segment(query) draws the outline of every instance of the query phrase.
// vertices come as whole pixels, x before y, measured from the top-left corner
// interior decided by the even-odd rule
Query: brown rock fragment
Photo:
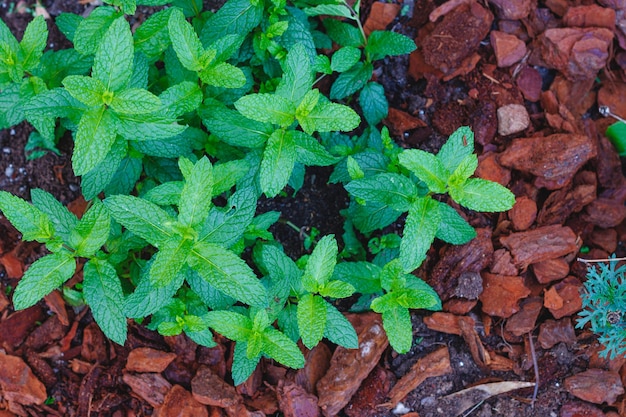
[[[559,343],[565,343],[570,345],[576,342],[576,338],[574,328],[570,319],[568,318],[564,318],[560,320],[547,320],[540,325],[538,340],[543,349],[549,349]]]
[[[590,243],[595,246],[609,253],[614,253],[617,248],[618,238],[617,231],[614,229],[595,228],[590,237]]]
[[[545,137],[535,137],[514,139],[509,147],[499,155],[498,162],[504,166],[532,174],[537,177],[536,184],[538,188],[543,187],[552,190],[562,188],[570,182],[576,173],[585,163],[596,155],[596,149],[592,141],[585,135],[563,134],[555,134]]]
[[[208,412],[206,407],[199,403],[193,398],[191,393],[179,385],[174,385],[165,396],[163,405],[155,410],[154,417],[208,417]]]
[[[585,207],[585,212],[583,216],[584,220],[602,228],[608,228],[618,226],[626,217],[626,206],[621,202],[613,199],[603,198],[598,198]]]
[[[0,351],[0,391],[5,399],[11,403],[15,402],[22,405],[39,405],[43,404],[47,397],[46,389],[40,380],[35,377],[30,368],[20,357],[5,354],[1,349]]]
[[[131,389],[135,394],[147,402],[153,407],[160,407],[164,402],[165,397],[170,390],[172,386],[161,374],[153,373],[144,373],[140,374],[124,373],[123,380]]]
[[[548,295],[552,296],[551,306],[546,304],[552,315],[557,319],[572,315],[581,310],[582,306],[582,301],[580,291],[582,284],[578,279],[573,276],[571,276],[554,285],[545,295],[545,303],[548,303]]]
[[[321,416],[320,410],[317,403],[317,397],[312,394],[307,393],[302,387],[293,383],[279,384],[277,394],[280,409],[283,413],[285,417],[316,417]]]
[[[583,402],[579,401],[570,401],[565,403],[561,408],[559,417],[614,417],[609,414],[605,414],[602,410],[588,403]]]
[[[361,322],[362,329],[358,331],[359,349],[347,349],[340,346],[336,349],[331,360],[331,365],[325,376],[318,382],[317,387],[319,399],[318,403],[325,417],[335,416],[342,408],[346,406],[363,381],[376,365],[389,343],[379,315],[375,314],[370,314],[357,317]]]
[[[498,67],[503,68],[508,67],[522,60],[522,58],[526,55],[527,51],[525,43],[515,36],[513,35],[498,31],[492,31],[490,34],[490,41],[495,53]]]
[[[581,171],[575,176],[572,184],[562,189],[552,192],[547,198],[538,214],[537,221],[537,225],[563,224],[569,216],[573,213],[581,211],[585,206],[596,199],[596,190],[597,190],[595,173],[588,171]]]
[[[534,200],[526,196],[517,197],[513,207],[509,211],[509,217],[515,230],[520,231],[527,230],[535,221],[537,214],[537,205]]]
[[[501,243],[510,251],[513,257],[515,264],[523,270],[527,268],[530,263],[534,263],[563,256],[578,250],[577,242],[577,237],[571,228],[558,225],[551,225],[537,228],[529,231],[514,233],[500,238]]]
[[[566,26],[573,27],[587,27],[585,28],[600,27],[614,31],[615,29],[616,14],[615,10],[597,5],[586,5],[580,6],[569,7],[563,18],[563,22]]]
[[[519,72],[516,79],[517,86],[522,93],[525,99],[535,103],[541,99],[542,86],[543,81],[540,73],[534,68],[525,65]]]
[[[501,19],[518,20],[522,19],[528,16],[531,10],[532,4],[532,0],[489,0],[489,4],[490,3],[495,6],[498,15]]]
[[[158,373],[164,371],[171,362],[176,358],[176,354],[161,351],[145,347],[144,347],[134,349],[129,353],[126,368],[128,371],[141,372],[153,372]]]
[[[482,304],[482,311],[490,315],[507,318],[520,310],[519,301],[530,294],[530,290],[525,286],[522,278],[518,276],[509,276],[492,274],[487,272],[482,272],[484,290],[480,297]]]
[[[544,284],[565,278],[569,274],[570,268],[568,263],[562,258],[553,258],[532,264],[532,269],[536,278],[539,283]]]
[[[530,118],[526,109],[523,105],[517,104],[508,104],[497,109],[498,127],[498,133],[502,136],[507,136],[524,131],[530,124]]]
[[[475,174],[477,177],[496,182],[504,186],[505,186],[511,181],[511,171],[505,168],[497,162],[497,154],[490,152],[491,153],[484,154],[479,157],[479,164]]]
[[[565,379],[564,384],[569,393],[583,400],[597,404],[607,403],[611,404],[615,402],[618,396],[625,393],[619,374],[616,372],[593,368]]]

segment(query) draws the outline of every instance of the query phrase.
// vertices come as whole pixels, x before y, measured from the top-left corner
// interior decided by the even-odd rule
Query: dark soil
[[[624,256],[626,229],[622,215],[626,190],[619,157],[601,135],[609,121],[598,120],[597,105],[601,99],[614,110],[624,108],[623,95],[601,92],[608,86],[624,92],[623,46],[612,40],[610,58],[599,72],[599,84],[585,89],[587,82],[565,65],[550,63],[548,54],[541,55],[540,37],[547,28],[564,26],[563,12],[576,6],[597,4],[590,0],[552,0],[527,2],[531,8],[524,18],[504,18],[493,4],[515,5],[518,1],[494,0],[486,6],[470,1],[453,1],[468,13],[449,12],[441,25],[429,21],[428,15],[444,1],[419,0],[403,2],[409,12],[390,21],[387,27],[417,39],[421,55],[385,59],[375,70],[377,81],[384,85],[394,114],[385,121],[400,146],[437,152],[450,133],[463,124],[473,126],[481,163],[479,176],[508,184],[518,197],[526,197],[535,204],[535,216],[523,229],[518,226],[528,214],[525,210],[498,215],[467,213],[468,221],[488,234],[484,241],[493,246],[486,262],[478,244],[458,251],[437,243],[418,274],[441,291],[445,311],[473,321],[471,335],[437,327],[435,317],[420,311],[413,314],[415,344],[410,352],[400,356],[388,348],[342,415],[433,417],[458,415],[458,402],[445,401],[443,397],[482,383],[509,381],[538,382],[536,399],[532,387],[479,399],[459,415],[549,417],[626,415],[624,394],[607,403],[600,393],[587,402],[566,380],[591,368],[617,372],[625,379],[624,357],[609,362],[598,358],[599,347],[592,334],[577,329],[575,335],[550,345],[539,331],[555,322],[575,324],[577,310],[561,315],[549,304],[547,293],[558,293],[564,303],[576,302],[562,291],[565,275],[581,284],[586,268],[572,256],[545,257],[541,248],[531,253],[530,268],[515,268],[507,246],[499,237],[556,224],[568,226],[590,250],[589,257]],[[106,341],[86,309],[76,310],[53,297],[25,311],[14,312],[6,297],[19,281],[19,272],[44,251],[36,244],[19,242],[19,234],[0,216],[0,347],[8,355],[22,357],[45,387],[49,400],[43,405],[6,409],[10,403],[2,391],[5,382],[0,379],[0,417],[17,415],[48,416],[103,416],[196,415],[189,411],[176,414],[161,404],[169,402],[172,384],[191,392],[191,381],[201,366],[208,366],[227,381],[231,346],[223,339],[217,349],[199,347],[184,337],[164,337],[133,324],[125,347]],[[343,235],[343,220],[339,214],[349,199],[341,186],[327,184],[330,172],[327,168],[308,169],[303,187],[293,199],[289,189],[286,196],[260,202],[259,211],[280,210],[282,220],[271,229],[293,259],[305,254],[304,239],[314,228],[325,234]],[[50,153],[30,161],[23,150],[32,128],[24,124],[0,132],[0,188],[27,199],[32,188],[46,189],[65,204],[80,202],[80,182],[72,173],[70,160],[71,138],[61,139],[59,156]],[[568,168],[572,161],[561,162],[568,179],[558,187],[538,167],[521,167],[523,152],[534,151],[521,149],[513,167],[504,165],[497,157],[513,146],[514,138],[546,137],[558,133],[587,135],[597,152],[581,165]],[[515,312],[539,299],[539,309],[527,331],[521,331],[522,314],[498,315],[490,309],[491,300],[457,297],[463,286],[462,272],[500,275],[519,279],[522,294],[512,302]],[[317,416],[320,410],[299,413],[281,401],[279,412],[276,394],[283,389],[279,379],[292,380],[294,376],[268,362],[240,389],[250,410],[265,410],[267,415]],[[402,407],[382,407],[392,386],[402,379],[418,361],[444,345],[448,348],[451,371],[425,379],[401,399]],[[130,352],[143,347],[176,354],[174,360],[146,386],[130,381],[134,374],[126,368]],[[490,43],[492,31],[509,32],[525,42],[530,52],[512,66],[501,67]],[[530,116],[528,126],[507,136],[498,133],[497,109],[509,104],[523,104]],[[555,281],[539,281],[535,260],[564,260],[567,272]],[[0,3],[0,17],[19,38],[32,16],[27,13],[7,13],[15,4]],[[72,0],[43,1],[52,18],[62,12],[85,13],[89,7]],[[457,46],[436,44],[446,24],[456,29]],[[68,47],[68,41],[49,23],[51,48]],[[594,186],[591,197],[582,204],[577,193],[590,175]],[[210,416],[243,415],[228,409],[210,406]],[[494,248],[509,254],[509,260],[497,265],[492,260]],[[596,3],[618,9],[617,20],[626,13],[624,7],[605,0]],[[598,197],[618,203],[595,208]],[[528,160],[539,160],[545,148],[537,148]],[[371,0],[362,6],[366,16],[373,8]],[[272,406],[261,407],[259,398],[267,397]],[[484,25],[486,14],[493,12],[493,23]],[[598,383],[598,390],[613,388]]]

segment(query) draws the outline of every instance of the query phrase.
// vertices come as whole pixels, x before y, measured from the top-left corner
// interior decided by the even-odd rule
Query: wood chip
[[[550,303],[553,305],[547,304],[546,306],[550,311],[553,316],[557,319],[575,314],[582,309],[582,300],[580,290],[582,284],[575,276],[569,276],[569,277],[557,283],[546,293],[544,303],[548,303],[548,295],[552,296]]]
[[[307,353],[305,357],[305,366],[297,371],[295,379],[296,383],[305,389],[305,391],[312,394],[316,394],[316,384],[329,369],[332,353],[325,343],[322,342],[317,344],[314,348]]]
[[[517,266],[523,270],[527,268],[530,263],[535,263],[550,259],[557,258],[574,252],[578,250],[577,237],[571,228],[558,225],[551,225],[537,228],[529,231],[514,233],[500,238],[501,243],[510,251]]]
[[[144,373],[140,374],[124,373],[122,379],[131,389],[135,395],[149,403],[153,407],[159,407],[164,403],[165,397],[170,390],[172,386],[163,376],[157,373]]]
[[[387,26],[397,17],[402,6],[399,4],[380,2],[374,2],[371,7],[368,17],[363,26],[363,30],[368,38],[372,31],[381,30],[386,30]]]
[[[531,267],[537,281],[542,284],[546,284],[558,280],[565,278],[569,274],[570,268],[568,262],[563,258],[554,258],[531,264]]]
[[[600,369],[590,369],[565,379],[564,383],[565,387],[569,393],[583,400],[597,404],[607,403],[612,404],[616,401],[618,396],[625,393],[619,373]]]
[[[573,325],[569,318],[564,318],[560,320],[545,320],[540,326],[538,341],[543,349],[549,349],[559,343],[565,343],[570,345],[576,342],[576,337]]]
[[[150,348],[144,347],[134,349],[129,353],[126,366],[126,370],[136,372],[152,372],[159,373],[165,370],[170,363],[176,358],[177,354],[165,352]]]
[[[279,404],[279,407],[285,417],[319,417],[321,414],[317,401],[317,397],[315,395],[307,393],[302,387],[294,383],[281,383],[277,388],[277,396]]]
[[[525,286],[522,278],[518,276],[509,276],[492,274],[487,272],[482,272],[484,290],[480,297],[482,304],[482,311],[490,315],[507,318],[520,310],[519,301],[530,294],[530,290]]]
[[[164,398],[163,405],[155,410],[154,417],[208,417],[207,407],[201,404],[194,399],[191,393],[179,385],[174,385],[168,392]]]
[[[17,403],[23,405],[42,405],[47,398],[46,389],[42,382],[35,376],[28,365],[19,357],[6,354],[0,349],[0,387],[3,396],[7,401]]]
[[[535,328],[535,324],[543,306],[543,301],[541,297],[531,297],[524,300],[520,303],[521,310],[510,317],[506,324],[505,329],[509,332],[517,336],[521,336],[531,331]]]

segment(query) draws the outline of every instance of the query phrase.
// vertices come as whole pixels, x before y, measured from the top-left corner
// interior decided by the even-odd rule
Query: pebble
[[[7,147],[4,147],[2,150],[3,153],[9,155],[7,154],[11,154],[11,148]]]
[[[14,166],[11,164],[9,164],[5,170],[5,176],[8,178],[12,178],[13,175],[15,171]]]
[[[498,126],[498,133],[502,136],[506,136],[521,132],[530,126],[530,118],[526,109],[523,105],[517,104],[510,104],[502,107],[498,108],[497,112]]]

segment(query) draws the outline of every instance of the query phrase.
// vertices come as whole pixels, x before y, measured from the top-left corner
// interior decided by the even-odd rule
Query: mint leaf
[[[183,283],[185,278],[185,270],[181,271],[172,278],[166,286],[162,287],[158,287],[152,283],[149,272],[154,261],[150,260],[142,270],[139,282],[133,293],[128,296],[124,301],[122,307],[125,315],[130,318],[142,318],[155,313],[160,309],[169,303]]]
[[[345,46],[336,51],[332,56],[331,61],[330,67],[332,71],[339,72],[344,72],[348,70],[353,66],[360,60],[361,56],[361,50],[355,47],[351,46]]]
[[[47,215],[53,226],[55,232],[67,242],[69,238],[70,233],[78,223],[76,216],[72,213],[51,194],[41,189],[31,189],[31,198],[33,205]],[[20,214],[23,216],[25,212],[21,210]],[[0,201],[2,201],[2,197],[0,194]],[[2,207],[0,202],[0,209]]]
[[[395,351],[401,354],[406,353],[409,351],[412,345],[413,337],[411,320],[409,310],[401,307],[397,307],[395,308],[386,310],[382,312],[383,326],[388,337],[390,344]]]
[[[190,287],[211,310],[225,310],[234,305],[237,301],[218,290],[205,280],[194,270],[188,267],[184,272],[186,280]]]
[[[117,137],[106,157],[91,170],[82,176],[81,183],[82,193],[86,200],[92,200],[110,184],[128,151],[127,141]]]
[[[262,147],[274,130],[273,126],[268,123],[264,123],[252,120],[233,110],[222,107],[212,106],[201,113],[203,124],[215,135],[228,144],[234,146],[240,146],[248,148]]]
[[[105,243],[109,236],[111,221],[108,211],[99,200],[93,200],[92,205],[83,216],[71,233],[70,241],[78,256],[87,257],[93,256]]]
[[[246,341],[250,338],[253,326],[253,322],[250,318],[238,313],[227,311],[210,311],[203,317],[208,326],[220,334],[229,339],[235,341]]]
[[[194,227],[202,222],[206,217],[209,211],[211,204],[213,181],[212,165],[205,155],[195,164],[194,164],[190,175],[186,176],[180,199],[178,220],[184,225]]]
[[[104,333],[108,338],[123,346],[126,340],[127,328],[126,318],[122,308],[124,300],[121,284],[114,267],[110,263],[106,261],[93,258],[84,265],[83,293],[86,301],[90,307],[95,320]]]
[[[122,16],[113,22],[104,35],[95,54],[92,72],[92,77],[102,82],[108,92],[116,92],[122,89],[130,79],[133,69],[133,62],[134,56],[132,36],[128,22]]]
[[[114,117],[110,111],[104,106],[88,109],[83,115],[80,121],[76,132],[74,152],[72,156],[72,163],[74,171],[77,176],[83,175],[92,169],[102,161],[110,150],[116,138],[115,121]]]
[[[47,214],[24,200],[5,191],[0,191],[0,210],[11,223],[22,235],[22,240],[35,240],[43,243],[49,241],[54,236],[54,227]]]
[[[364,294],[373,294],[382,291],[380,279],[381,268],[369,262],[340,262],[335,268],[333,276],[333,279],[343,281],[349,283],[355,288],[357,292]]]
[[[172,281],[181,270],[185,264],[190,251],[193,245],[191,241],[182,238],[177,235],[162,243],[159,247],[159,251],[155,255],[153,263],[150,269],[150,279],[153,285],[157,287],[165,287]]]
[[[311,60],[304,47],[301,43],[297,43],[293,48],[291,48],[283,65],[284,74],[276,90],[276,94],[284,98],[295,105],[299,104],[302,99],[311,88],[314,80],[314,76],[311,67]]]
[[[166,212],[156,205],[145,200],[133,196],[116,195],[107,198],[104,202],[111,214],[116,221],[136,235],[156,246],[163,242],[168,240],[173,234],[169,226],[174,223],[174,219]]]
[[[96,7],[91,14],[86,18],[81,20],[74,33],[73,41],[75,49],[81,54],[86,55],[94,55],[107,30],[115,19],[119,18],[121,14],[112,7]]]
[[[106,90],[104,85],[99,80],[89,77],[77,75],[70,75],[63,80],[62,83],[66,90],[76,99],[88,106],[96,106],[104,104],[103,97]]]
[[[210,243],[220,244],[225,247],[230,247],[239,241],[243,236],[246,229],[253,219],[256,209],[256,204],[257,200],[253,189],[249,187],[237,191],[230,197],[225,208],[221,208],[213,207],[206,218],[199,236],[199,241],[204,241]]]
[[[456,130],[450,137],[442,147],[437,155],[437,158],[449,173],[454,172],[460,164],[466,157],[474,152],[474,135],[471,129],[467,126],[463,126]]]
[[[188,260],[190,266],[194,269],[207,281],[217,289],[234,298],[249,305],[264,307],[267,303],[267,296],[266,291],[251,269],[242,259],[232,252],[213,244],[198,241],[194,247]]]
[[[174,9],[171,13],[168,22],[168,27],[173,47],[180,61],[184,67],[192,71],[200,71],[209,63],[203,60],[204,49],[197,34],[193,28],[186,20],[182,12],[178,9]]]
[[[366,54],[369,54],[371,60],[373,61],[382,59],[387,56],[392,56],[408,54],[417,49],[416,45],[414,40],[402,34],[389,31],[373,31],[369,36],[365,50]]]
[[[385,204],[372,202],[365,205],[361,205],[353,202],[349,208],[349,215],[357,229],[364,233],[368,233],[378,229],[384,228],[396,220],[403,212],[391,208]]]
[[[304,11],[310,17],[324,15],[341,17],[350,19],[354,19],[354,18],[348,6],[341,4],[319,4],[318,6],[305,8]]]
[[[247,161],[242,159],[243,160],[234,160],[218,164],[213,167],[213,195],[217,196],[229,190],[243,178],[249,172],[250,167]]]
[[[321,295],[324,297],[335,298],[346,298],[351,296],[355,292],[355,288],[351,284],[341,281],[329,281],[320,288],[319,293]]]
[[[447,180],[449,186],[458,186],[462,184],[474,173],[478,166],[478,159],[476,155],[472,153],[464,158]]]
[[[294,137],[297,150],[296,161],[308,166],[327,166],[336,163],[338,159],[330,154],[315,138],[300,131],[291,131]]]
[[[138,115],[155,112],[159,110],[161,106],[161,102],[158,97],[146,90],[138,88],[130,88],[114,95],[113,99],[110,103],[111,108],[116,112],[121,114]]]
[[[269,138],[266,145],[260,167],[259,175],[261,188],[268,197],[273,197],[279,193],[286,185],[293,170],[297,154],[294,139],[293,131],[287,131],[280,129],[274,132]]]
[[[248,0],[228,0],[218,11],[207,20],[200,35],[201,40],[203,45],[207,46],[229,34],[235,34],[245,36],[253,29],[259,25],[263,16],[264,6],[264,2],[252,2]]]
[[[45,296],[71,278],[75,271],[76,266],[76,262],[72,254],[68,251],[62,250],[62,251],[50,254],[43,257],[34,262],[26,271],[17,286],[13,298],[13,303],[16,310],[25,309],[35,304]]]
[[[436,237],[446,242],[457,245],[464,244],[473,239],[477,235],[473,227],[467,223],[455,209],[444,203],[439,202],[439,212],[441,216],[439,227],[436,234]]]
[[[347,23],[333,19],[324,19],[323,24],[329,37],[338,44],[342,46],[346,46],[359,47],[364,46],[364,40],[358,28],[355,27]]]
[[[233,354],[233,361],[231,373],[232,374],[233,382],[236,386],[241,384],[247,380],[257,367],[261,357],[260,355],[254,358],[250,359],[246,356],[247,347],[247,343],[243,342],[236,342]]]
[[[463,184],[457,187],[451,187],[449,191],[450,195],[454,201],[465,207],[475,211],[490,212],[497,212],[509,210],[514,205],[515,199],[514,194],[505,187],[497,183],[478,178],[470,178]]]
[[[188,127],[184,125],[180,125],[176,124],[174,119],[160,114],[145,114],[141,115],[117,114],[116,127],[117,131],[120,135],[129,140],[142,141],[151,141],[170,138],[176,135],[183,133]]]
[[[38,66],[47,42],[48,32],[46,21],[44,20],[43,16],[36,16],[28,25],[25,30],[20,45],[20,58],[22,67],[27,71],[31,71]]]
[[[298,301],[297,312],[297,320],[303,344],[310,349],[317,345],[324,335],[327,318],[327,310],[326,303],[323,298],[312,294],[306,294]]]
[[[433,154],[417,149],[409,149],[404,151],[398,156],[400,164],[415,174],[419,179],[425,183],[431,192],[436,193],[444,193],[447,191],[446,182],[450,174],[442,163]]]
[[[141,52],[150,60],[156,59],[168,48],[171,43],[169,33],[168,23],[171,13],[177,9],[171,8],[156,12],[152,15],[135,30],[134,37],[134,45],[135,51]]]
[[[202,101],[202,91],[197,83],[185,81],[171,86],[162,93],[160,94],[159,98],[163,106],[163,111],[172,117],[179,117],[186,113],[196,110],[200,105]]]
[[[410,272],[418,268],[425,258],[428,250],[431,246],[439,227],[441,216],[439,212],[439,203],[430,197],[423,197],[417,199],[410,208],[405,224],[402,240],[400,246],[400,259],[404,268],[405,272]]]
[[[382,173],[371,176],[354,180],[345,185],[345,189],[352,195],[357,198],[361,198],[367,202],[373,202],[388,206],[396,210],[404,212],[408,210],[412,201],[418,195],[418,190],[412,181],[403,175],[391,173]]]
[[[326,235],[319,240],[309,258],[307,262],[302,280],[306,289],[311,292],[315,292],[327,282],[332,275],[334,269],[337,262],[338,248],[337,242],[333,235]]]
[[[200,79],[205,83],[211,86],[235,89],[245,86],[247,81],[246,76],[241,69],[228,63],[222,62],[208,67],[202,70],[199,74]]]
[[[323,132],[338,131],[351,131],[358,127],[361,118],[350,107],[336,103],[328,102],[320,102],[305,116],[301,116],[298,120],[302,128],[307,134],[311,134],[315,131]]]
[[[384,87],[378,83],[374,82],[370,82],[365,85],[359,94],[359,103],[363,112],[363,115],[366,121],[371,125],[375,125],[381,122],[388,114],[388,102],[384,92]]]
[[[275,94],[259,93],[261,94],[251,94],[243,97],[235,102],[235,107],[241,114],[250,119],[260,122],[269,122],[283,127],[287,127],[293,123],[295,117],[296,107],[290,100]]]
[[[331,87],[330,94],[330,99],[343,99],[350,96],[365,86],[372,76],[373,70],[372,64],[368,62],[359,62],[347,71],[340,74]]]
[[[293,368],[300,368],[304,367],[305,361],[304,357],[302,353],[295,342],[294,342],[278,330],[268,327],[262,332],[262,352],[266,354],[278,362],[286,366]]]
[[[326,302],[327,313],[326,317],[327,317],[326,327],[324,333],[324,337],[334,343],[349,349],[354,349],[358,348],[358,338],[355,330],[349,321],[333,306],[330,303]]]

